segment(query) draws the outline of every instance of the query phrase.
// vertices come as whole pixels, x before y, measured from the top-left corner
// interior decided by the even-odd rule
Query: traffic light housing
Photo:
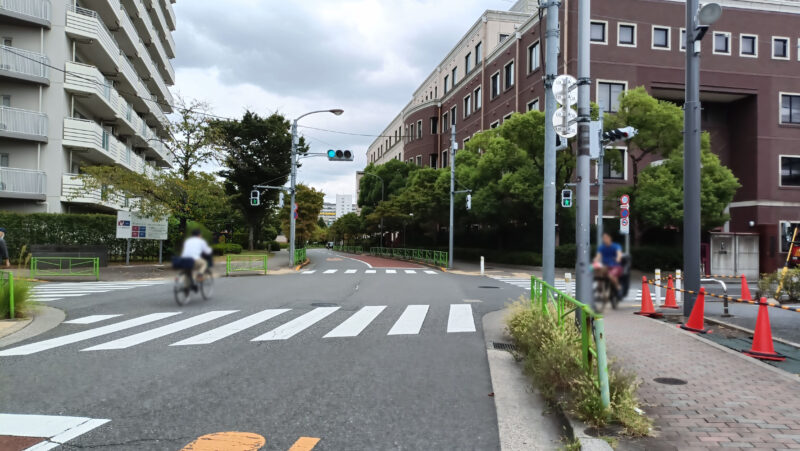
[[[603,142],[614,142],[624,140],[628,140],[634,137],[639,131],[633,127],[630,126],[621,128],[610,130],[603,133]]]
[[[284,206],[284,193],[282,190],[279,194],[278,208],[283,208]]]
[[[563,189],[561,193],[561,203],[562,207],[567,208],[571,208],[572,206],[573,194],[572,190],[568,189]]]
[[[467,194],[466,201],[466,208],[467,210],[471,210],[471,194]]]
[[[252,190],[251,192],[250,201],[250,205],[255,207],[260,206],[260,191],[258,190]]]
[[[327,151],[327,154],[329,161],[353,161],[353,153],[349,150],[335,150],[331,149]]]

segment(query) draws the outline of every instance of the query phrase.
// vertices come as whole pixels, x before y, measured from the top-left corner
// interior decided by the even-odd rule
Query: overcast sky
[[[181,0],[173,5],[178,19],[174,36],[177,47],[175,91],[187,98],[195,98],[209,102],[215,114],[239,118],[247,108],[264,115],[276,111],[292,118],[312,110],[338,108],[346,110],[343,115],[322,114],[305,117],[299,124],[354,133],[379,134],[410,100],[412,93],[485,10],[509,10],[514,0],[241,0]],[[336,194],[355,194],[355,173],[366,165],[365,151],[375,137],[360,137],[300,128],[314,152],[332,148],[353,150],[356,156],[354,163],[333,163],[324,158],[309,158],[299,171],[298,180],[326,192],[326,201],[333,201]]]

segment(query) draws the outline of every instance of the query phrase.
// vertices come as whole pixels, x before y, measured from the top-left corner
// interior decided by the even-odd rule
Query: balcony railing
[[[116,41],[111,34],[96,11],[72,5],[67,5],[67,13],[66,26],[68,33],[75,34],[88,39],[97,40],[112,60],[118,65],[119,57],[121,51]]]
[[[46,195],[46,175],[44,171],[4,167],[0,167],[0,197],[4,194],[21,195]]]
[[[142,173],[145,169],[145,160],[134,152],[130,146],[122,143],[98,124],[92,121],[74,118],[64,118],[64,131],[63,146],[93,150],[104,157],[105,162],[117,164],[136,172]]]
[[[170,84],[174,84],[175,76],[174,69],[169,58],[165,52],[163,43],[159,40],[157,40],[153,43],[160,61],[160,64],[167,76],[170,82]]]
[[[21,135],[16,137],[33,139],[39,141],[47,141],[48,123],[47,114],[27,110],[8,107],[0,107],[0,135],[6,134]]]
[[[85,188],[83,181],[78,174],[62,174],[62,181],[61,200],[64,202],[70,202],[101,206],[114,209],[123,209],[128,208],[130,201],[123,196],[115,195],[112,188],[108,187],[104,187],[100,189],[89,190]]]
[[[158,34],[150,18],[147,8],[141,0],[134,0],[137,13],[137,19],[141,20],[146,33],[139,34],[147,44],[158,39]]]
[[[171,31],[174,31],[176,28],[176,19],[174,10],[171,4],[170,0],[166,0],[162,2],[166,13],[166,18]]]
[[[0,10],[5,10],[17,14],[17,15],[30,17],[42,21],[50,22],[52,9],[50,0],[0,0]]]
[[[17,74],[19,74],[26,78],[31,77],[45,80],[49,80],[49,67],[48,69],[49,59],[44,55],[39,53],[8,46],[0,45],[0,70],[8,71]]]
[[[156,17],[156,21],[159,26],[159,34],[164,36],[170,33],[170,31],[162,10],[160,6],[160,0],[154,0],[150,6]]]

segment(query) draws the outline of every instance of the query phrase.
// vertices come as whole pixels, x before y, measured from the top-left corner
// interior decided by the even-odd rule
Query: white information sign
[[[117,220],[116,237],[123,239],[135,239],[166,240],[168,237],[168,221],[165,219],[158,221],[151,218],[143,217],[128,211],[117,211]]]
[[[629,229],[630,223],[629,218],[625,217],[626,218],[620,218],[620,234],[626,235],[629,234]]]

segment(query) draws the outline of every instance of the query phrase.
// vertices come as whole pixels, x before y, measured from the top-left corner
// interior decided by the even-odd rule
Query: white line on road
[[[324,270],[323,274],[332,274],[337,272],[339,270],[335,269],[330,269],[325,271]]]
[[[436,271],[428,270],[423,271],[427,274],[429,274],[436,275],[437,273]]]
[[[330,332],[324,336],[324,338],[345,337],[353,337],[358,336],[387,306],[365,306],[351,316]]]
[[[154,329],[129,336],[84,349],[81,351],[124,349],[174,333],[236,312],[238,310],[230,310],[226,311],[212,311]]]
[[[60,297],[78,297],[85,296],[85,294],[75,294],[71,293],[69,294],[57,293],[53,293],[53,295]],[[33,294],[33,298],[35,299],[39,297],[44,297],[44,298],[49,297],[51,296]]]
[[[47,296],[49,297],[33,297],[32,299],[36,301],[37,302],[50,302],[62,299],[61,297],[53,297]]]
[[[387,269],[386,272],[386,274],[396,274],[396,270],[392,269]]]
[[[83,317],[68,321],[64,321],[64,324],[90,324],[106,320],[112,318],[122,316],[121,314],[111,314],[109,315],[94,315]]]
[[[318,307],[294,319],[289,322],[278,327],[264,334],[253,339],[252,341],[284,340],[290,338],[300,332],[311,326],[339,309],[339,307]]]
[[[106,419],[95,419],[79,417],[39,415],[0,414],[0,435],[24,437],[34,437],[43,438],[48,440],[26,449],[26,451],[34,450],[39,451],[52,449],[66,442],[110,421]]]
[[[217,328],[172,344],[171,346],[193,345],[206,344],[212,343],[254,326],[289,311],[291,309],[268,309],[262,311]]]
[[[376,272],[376,270],[372,269],[368,269],[370,270],[365,270],[365,274],[375,274]]]
[[[27,355],[71,344],[145,324],[180,314],[180,312],[167,312],[163,313],[155,313],[105,326],[34,343],[0,351],[0,356],[8,356]]]
[[[416,271],[414,270],[405,270],[405,273],[408,274],[416,274]]]
[[[317,271],[315,270],[306,270],[308,271],[304,271],[300,274],[313,274]]]
[[[354,269],[350,269],[345,271],[345,274],[353,274],[357,272],[358,271]]]
[[[390,330],[387,335],[414,335],[419,334],[429,308],[429,305],[410,305],[409,304]]]
[[[32,290],[32,295],[45,295],[49,294],[58,295],[65,295],[82,296],[87,294],[102,293],[108,292],[111,290],[79,290],[81,291],[73,290]]]
[[[473,317],[472,309],[471,305],[457,304],[451,304],[450,306],[447,329],[447,333],[464,332],[475,332],[476,330]]]

